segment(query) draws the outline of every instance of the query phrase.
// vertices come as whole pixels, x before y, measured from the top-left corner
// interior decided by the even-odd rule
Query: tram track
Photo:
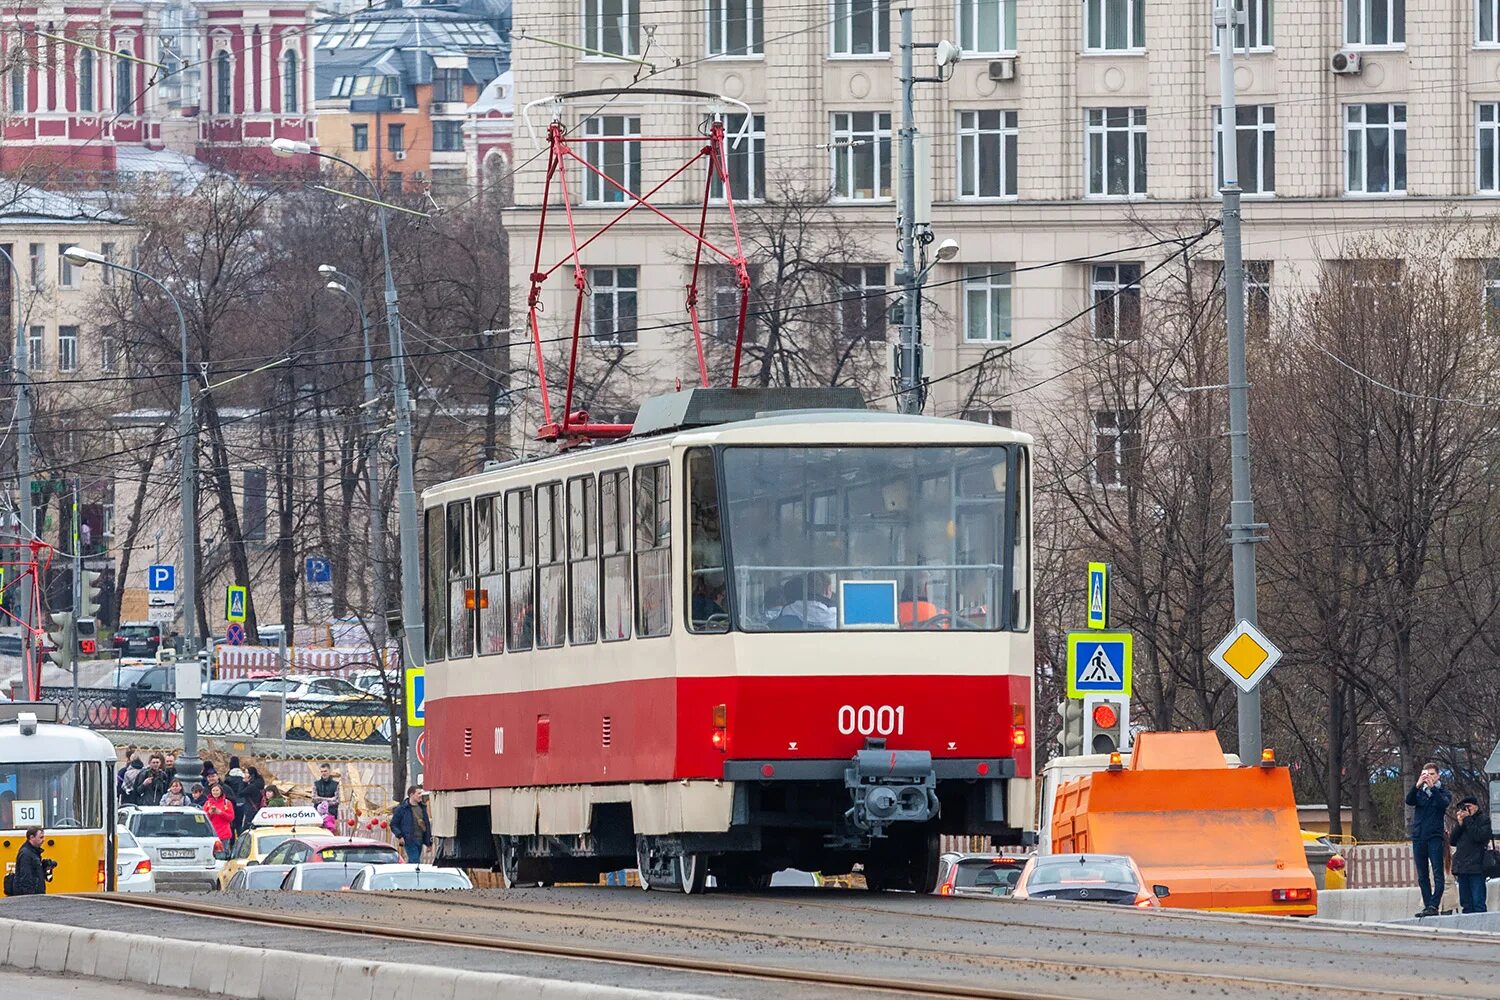
[[[645,952],[615,947],[597,947],[359,921],[355,926],[340,916],[265,910],[248,911],[190,899],[162,896],[121,897],[100,895],[86,897],[119,906],[163,910],[180,914],[275,927],[572,960],[852,992],[936,998],[971,997],[981,1000],[1073,1000],[1079,996],[1077,985],[1063,990],[1030,986],[981,986],[971,983],[890,980],[871,976],[763,963]],[[1152,991],[1227,994],[1248,991],[1261,996],[1291,991],[1337,1000],[1413,997],[1411,989],[1317,982],[1291,977],[1209,973],[1161,965],[1154,967],[1110,960],[1103,965],[1029,957],[956,955],[943,953],[943,958],[986,959],[998,978],[1024,971],[1062,985],[1104,973],[1119,987],[1123,979],[1146,995]],[[768,942],[833,944],[844,950],[879,947],[884,953],[916,958],[940,950],[907,944],[873,945],[813,938],[787,933],[734,929],[736,938],[751,934]],[[624,917],[548,913],[560,919],[598,920],[701,933],[709,930],[699,925]],[[443,897],[442,904],[494,910],[509,909],[538,916],[536,911]],[[1456,977],[1452,993],[1423,992],[1427,997],[1471,1000],[1476,994]],[[419,896],[395,892],[391,897]]]

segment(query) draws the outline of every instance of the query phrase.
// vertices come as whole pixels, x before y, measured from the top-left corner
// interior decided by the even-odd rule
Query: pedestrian
[[[184,790],[180,780],[173,778],[170,783],[167,792],[163,794],[159,804],[163,806],[170,806],[185,807],[193,804]]]
[[[319,766],[319,778],[315,780],[313,788],[313,801],[315,805],[320,802],[327,802],[329,815],[337,819],[340,790],[338,780],[332,774],[331,765],[327,762],[322,762]]]
[[[223,784],[217,782],[210,786],[208,795],[203,807],[217,838],[227,847],[233,840],[235,809],[233,801],[226,796]]]
[[[189,800],[189,804],[202,808],[207,800],[207,794],[202,783],[194,783],[190,789]]]
[[[175,776],[176,772],[176,762],[177,756],[174,752],[168,751],[164,753],[164,769],[169,778]]]
[[[136,804],[134,799],[135,793],[135,781],[145,766],[138,756],[128,762],[120,779],[119,797],[121,802],[127,804]]]
[[[149,756],[147,767],[136,771],[127,790],[129,801],[136,805],[145,806],[157,806],[170,783],[164,767],[164,760],[160,754],[154,753]]]
[[[1463,913],[1487,913],[1487,893],[1484,869],[1485,851],[1491,841],[1492,831],[1488,816],[1475,797],[1466,797],[1460,801],[1457,810],[1457,823],[1450,834],[1450,842],[1455,849],[1452,859],[1452,872],[1458,884],[1460,906]]]
[[[138,749],[136,745],[128,745],[125,750],[123,762],[116,774],[116,784],[117,796],[123,798],[124,788],[124,782],[132,762],[137,760]]]
[[[279,808],[287,806],[287,801],[277,785],[268,785],[266,791],[266,806],[270,808]]]
[[[406,797],[393,813],[390,826],[392,834],[402,843],[409,863],[416,864],[420,862],[423,847],[432,845],[431,830],[427,808],[422,800],[423,790],[418,784],[408,787]]]
[[[316,809],[321,818],[321,825],[330,833],[337,833],[337,819],[329,813],[329,804],[325,801],[319,801],[316,806]]]
[[[41,895],[46,893],[46,886],[57,863],[43,856],[44,829],[34,826],[25,829],[25,839],[18,851],[14,864],[14,871],[5,877],[4,889],[6,896]]]
[[[1410,832],[1418,881],[1424,905],[1417,917],[1433,916],[1438,913],[1445,887],[1444,866],[1447,850],[1447,839],[1445,833],[1445,818],[1451,799],[1449,792],[1443,788],[1436,763],[1428,762],[1423,765],[1413,789],[1409,790],[1405,800],[1413,809]]]
[[[237,827],[241,832],[249,828],[256,814],[264,804],[266,789],[265,781],[256,767],[251,766],[246,769],[246,777],[237,807]]]
[[[228,763],[228,770],[226,776],[222,779],[222,783],[225,787],[226,794],[237,802],[241,798],[245,779],[245,774],[241,767],[240,759],[236,756],[230,756]]]
[[[204,759],[202,764],[201,779],[207,787],[219,779],[216,767],[211,760]]]

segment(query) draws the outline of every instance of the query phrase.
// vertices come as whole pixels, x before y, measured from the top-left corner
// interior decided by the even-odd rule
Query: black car
[[[110,703],[116,707],[124,707],[130,704],[145,706],[175,697],[175,665],[146,664],[115,666],[99,683],[99,687],[109,689]]]
[[[160,649],[163,641],[163,631],[160,623],[150,622],[129,622],[121,624],[114,634],[113,643],[117,655],[121,657],[136,657],[155,658]]]

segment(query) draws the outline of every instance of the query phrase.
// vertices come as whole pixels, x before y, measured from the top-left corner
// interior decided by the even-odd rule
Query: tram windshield
[[[860,628],[1018,630],[1027,628],[1030,580],[1025,450],[1017,446],[815,446],[811,447],[727,447],[720,451],[722,504],[706,451],[689,456],[693,577],[692,624],[695,631],[723,631],[732,626],[749,632]],[[724,570],[725,539],[733,568]]]
[[[97,762],[54,762],[22,763],[3,760],[0,764],[0,829],[19,830],[33,825],[56,830],[102,828],[104,800],[103,765]]]

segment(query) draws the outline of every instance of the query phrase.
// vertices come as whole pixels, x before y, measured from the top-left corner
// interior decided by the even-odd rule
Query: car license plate
[[[195,857],[196,853],[193,849],[161,849],[160,854],[163,859],[191,859]]]

